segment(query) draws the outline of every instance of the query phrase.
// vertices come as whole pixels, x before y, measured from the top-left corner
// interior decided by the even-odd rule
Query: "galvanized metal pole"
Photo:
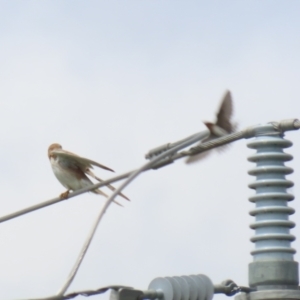
[[[300,299],[300,292],[298,289],[299,280],[298,275],[298,264],[294,259],[295,249],[291,247],[291,242],[296,238],[290,234],[290,229],[295,226],[294,222],[289,220],[289,215],[294,214],[294,209],[288,206],[288,202],[294,199],[293,195],[289,194],[287,189],[294,185],[292,181],[286,179],[286,175],[290,174],[294,171],[289,167],[285,166],[285,162],[292,160],[292,156],[284,152],[283,149],[292,146],[291,142],[283,138],[283,132],[277,132],[271,124],[260,125],[255,128],[256,138],[247,143],[249,148],[256,149],[256,153],[248,158],[249,161],[256,163],[256,167],[248,171],[250,175],[256,176],[255,181],[248,186],[255,190],[256,194],[248,199],[255,204],[255,208],[250,211],[250,215],[255,216],[255,221],[249,226],[256,232],[250,240],[255,244],[255,248],[251,253],[254,261],[249,264],[249,285],[254,291],[247,294],[241,294],[235,297],[236,300],[291,299]]]

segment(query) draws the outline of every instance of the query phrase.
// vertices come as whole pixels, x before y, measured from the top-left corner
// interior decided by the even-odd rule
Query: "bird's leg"
[[[62,199],[67,199],[69,194],[70,190],[67,190],[67,191],[61,194],[60,197]]]

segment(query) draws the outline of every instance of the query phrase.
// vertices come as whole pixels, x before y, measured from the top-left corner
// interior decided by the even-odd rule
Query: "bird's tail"
[[[101,195],[107,198],[109,197],[109,196],[99,189],[95,189],[97,190],[90,191],[96,194]],[[112,201],[118,205],[123,207],[123,205],[122,205],[118,202],[114,200]]]
[[[98,177],[89,169],[86,170],[86,174],[87,174],[93,178],[100,182],[101,182],[105,181],[103,180]],[[106,185],[111,191],[115,191],[117,189],[115,188],[110,184],[106,184]],[[119,193],[120,196],[129,201],[131,200],[128,197],[121,193]]]

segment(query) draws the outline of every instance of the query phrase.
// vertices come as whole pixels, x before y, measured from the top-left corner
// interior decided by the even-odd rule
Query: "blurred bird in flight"
[[[237,126],[232,124],[231,118],[233,113],[233,103],[230,91],[226,91],[221,103],[219,110],[217,113],[217,118],[216,123],[207,122],[203,122],[210,132],[209,136],[201,141],[197,146],[202,143],[208,142],[209,141],[229,134],[234,132]],[[204,152],[191,156],[187,158],[186,163],[192,163],[201,159],[207,156],[210,152],[209,150]]]
[[[100,182],[103,182],[103,180],[97,177],[91,170],[94,166],[110,171],[114,172],[113,170],[101,164],[86,158],[81,157],[75,154],[62,149],[62,145],[56,143],[49,145],[48,151],[48,155],[51,165],[53,171],[58,181],[68,190],[60,195],[61,199],[67,199],[70,191],[75,191],[82,188],[90,186],[94,184],[88,177],[87,175],[95,179]],[[108,197],[106,194],[99,189],[95,189],[90,192]],[[115,189],[111,184],[105,184],[110,190],[114,191]],[[121,193],[119,195],[125,199],[129,200],[126,196]],[[113,201],[119,205],[122,205],[115,201]]]

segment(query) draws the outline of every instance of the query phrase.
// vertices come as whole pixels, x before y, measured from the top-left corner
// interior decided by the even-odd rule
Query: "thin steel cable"
[[[66,295],[64,295],[62,299],[71,299],[76,297],[80,295],[83,296],[87,297],[99,294],[102,294],[110,290],[115,290],[117,291],[121,289],[125,288],[129,289],[130,287],[125,286],[111,285],[113,286],[109,286],[97,289],[98,290],[88,290],[76,292],[73,292]]]
[[[191,139],[199,134],[200,133],[196,133],[183,139],[173,143],[168,143],[157,147],[150,150],[145,156],[145,158],[150,160],[151,159],[156,156],[170,149]],[[207,136],[209,136],[209,132],[210,131],[206,130],[207,134]],[[203,131],[202,131],[203,133],[205,132]]]
[[[102,187],[109,183],[111,183],[127,178],[133,171],[131,171],[111,178],[99,183],[95,184],[89,187],[83,188],[74,192],[70,193],[69,194],[67,199],[62,199],[59,197],[54,198],[46,201],[26,208],[10,214],[4,216],[0,218],[0,223],[1,223],[20,216],[31,212],[60,202],[65,201],[71,198],[86,192],[93,190],[97,188]]]
[[[30,300],[65,300],[74,298],[78,296],[83,296],[87,297],[99,294],[102,294],[110,290],[113,290],[118,291],[125,288],[127,289],[131,289],[131,287],[119,285],[113,285],[104,287],[94,290],[85,290],[76,292],[72,292],[62,296],[53,296],[41,298],[37,298],[29,299]]]
[[[174,155],[174,156],[171,158],[175,160],[186,156],[195,155],[221,146],[241,139],[247,137],[248,133],[246,130],[243,130],[238,132],[227,135],[223,137],[217,138],[213,140],[203,143],[192,148],[186,151],[183,151]]]
[[[191,148],[189,150],[180,152],[171,157],[173,161],[187,156],[199,154],[209,150],[244,138],[248,139],[260,134],[256,131],[262,126],[260,125],[254,125],[256,126],[251,126],[244,129],[240,131],[206,142]],[[296,130],[300,129],[300,121],[297,119],[287,119],[277,122],[272,122],[265,124],[270,127],[270,134],[277,134],[286,131]],[[263,133],[266,134],[266,132]]]
[[[108,184],[122,180],[129,177],[135,170],[130,171],[117,176],[111,178],[104,181],[103,182],[94,184],[89,187],[83,188],[69,194],[67,199],[62,199],[59,197],[54,198],[38,204],[28,207],[7,215],[0,217],[0,223],[4,222],[9,220],[26,214],[57,203],[68,200],[69,199],[84,193],[104,186]],[[190,143],[188,146],[199,141],[199,137],[197,140],[197,136],[202,135],[203,131],[199,133],[194,135],[191,137],[195,138],[195,142]]]
[[[68,199],[62,199],[59,197],[54,198],[38,204],[34,205],[13,213],[0,217],[0,223],[20,216],[34,211],[57,203],[63,201],[94,189],[102,187],[109,183],[112,183],[126,178],[130,176],[135,170],[116,176],[106,180],[103,182],[95,184],[89,187],[78,190],[69,194]],[[255,126],[249,127],[243,130],[230,135],[213,140],[194,147],[187,151],[183,151],[172,156],[169,162],[170,163],[178,159],[191,155],[197,154],[234,141],[244,138],[250,138],[255,136]],[[296,130],[300,129],[300,121],[297,119],[291,119],[289,120],[284,120],[275,123],[279,125],[289,123],[289,128],[284,130]],[[174,145],[176,145],[180,142],[176,142],[168,145],[168,151]],[[197,136],[196,134],[190,137],[191,138]],[[162,167],[168,164],[161,164]],[[197,140],[192,143],[195,143],[200,140]],[[187,138],[182,140],[182,141],[186,141]],[[276,126],[272,124],[273,128]],[[201,132],[197,134],[204,133]]]
[[[98,226],[102,218],[109,206],[117,195],[132,181],[140,174],[144,171],[151,168],[158,162],[164,158],[181,149],[202,139],[207,135],[206,131],[195,136],[181,144],[173,148],[168,150],[157,156],[151,160],[135,171],[131,173],[127,180],[120,185],[110,196],[105,203],[98,216],[87,238],[71,271],[66,281],[56,295],[57,296],[62,296],[67,290],[71,284],[76,275],[79,268],[83,260],[91,242],[94,236]]]
[[[118,291],[119,290],[125,288],[129,289],[131,287],[123,286],[118,286],[114,285],[116,286],[111,286],[105,287],[95,290],[88,290],[77,292],[70,293],[66,295],[64,295],[62,299],[71,299],[80,295],[83,296],[87,297],[95,295],[102,294],[110,290],[114,290]]]

